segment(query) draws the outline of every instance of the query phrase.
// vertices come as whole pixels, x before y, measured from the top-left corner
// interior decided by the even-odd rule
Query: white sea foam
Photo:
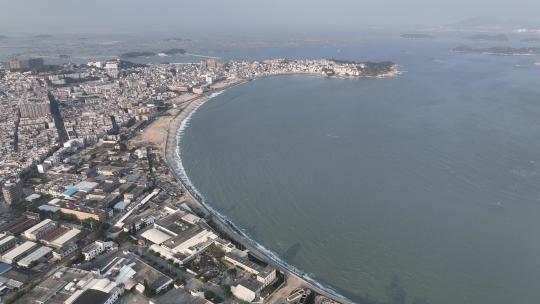
[[[327,293],[344,300],[350,301],[349,299],[340,294],[335,290],[318,282],[308,274],[281,259],[276,253],[255,241],[242,229],[235,224],[224,215],[219,212],[207,203],[205,197],[201,194],[199,190],[195,188],[187,174],[181,158],[181,154],[180,143],[186,129],[189,125],[192,118],[196,111],[205,103],[223,93],[225,91],[222,91],[211,94],[208,99],[195,107],[182,122],[176,133],[176,144],[174,156],[175,160],[174,168],[173,172],[177,178],[181,180],[181,181],[195,198],[199,200],[210,212],[220,219],[220,221],[226,225],[230,226],[253,247],[261,252],[274,263],[293,273]]]

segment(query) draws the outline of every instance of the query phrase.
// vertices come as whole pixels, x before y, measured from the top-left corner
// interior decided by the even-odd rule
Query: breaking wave
[[[185,131],[189,125],[193,116],[200,107],[205,103],[223,93],[223,91],[210,94],[207,99],[195,107],[182,122],[176,132],[176,145],[174,148],[174,163],[171,168],[176,178],[181,181],[184,186],[190,194],[225,225],[228,226],[243,238],[243,240],[266,256],[269,260],[292,273],[293,273],[316,287],[337,298],[348,301],[350,300],[330,287],[318,282],[307,273],[288,263],[281,259],[276,253],[260,244],[254,240],[242,229],[235,224],[227,217],[209,205],[206,199],[192,183],[187,174],[181,158],[180,143]]]

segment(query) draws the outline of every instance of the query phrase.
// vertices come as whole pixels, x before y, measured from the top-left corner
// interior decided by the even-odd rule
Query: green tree
[[[222,284],[221,289],[223,292],[225,296],[230,297],[232,296],[231,286],[229,285],[223,285]]]

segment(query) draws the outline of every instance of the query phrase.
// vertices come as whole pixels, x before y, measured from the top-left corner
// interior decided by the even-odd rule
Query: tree
[[[225,296],[230,297],[232,296],[231,286],[229,285],[223,285],[222,284],[221,289],[223,292]]]
[[[204,295],[207,300],[211,300],[212,299],[216,296],[214,292],[210,290],[208,290],[204,292]]]
[[[144,294],[147,298],[151,298],[155,296],[156,296],[156,291],[152,288],[150,286],[147,281],[148,280],[144,280],[144,285],[145,289],[144,290]]]

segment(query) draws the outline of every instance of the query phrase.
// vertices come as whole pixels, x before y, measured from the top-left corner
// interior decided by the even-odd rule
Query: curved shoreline
[[[182,109],[177,114],[170,122],[167,131],[166,142],[164,146],[164,161],[171,172],[186,190],[191,202],[195,204],[198,209],[211,218],[221,231],[226,236],[242,245],[258,258],[282,271],[288,276],[293,276],[302,281],[306,287],[311,289],[317,293],[338,302],[346,304],[353,303],[350,299],[342,295],[332,288],[316,281],[306,273],[282,260],[277,254],[263,246],[251,238],[225,216],[216,210],[207,203],[205,199],[193,185],[188,176],[183,165],[179,144],[185,129],[189,126],[189,122],[197,110],[205,103],[230,88],[250,81],[273,76],[297,75],[306,76],[321,76],[320,74],[306,73],[288,73],[277,75],[266,75],[250,79],[241,79],[216,90],[207,95],[197,97],[192,100]],[[385,77],[385,74],[377,77],[380,78]]]

